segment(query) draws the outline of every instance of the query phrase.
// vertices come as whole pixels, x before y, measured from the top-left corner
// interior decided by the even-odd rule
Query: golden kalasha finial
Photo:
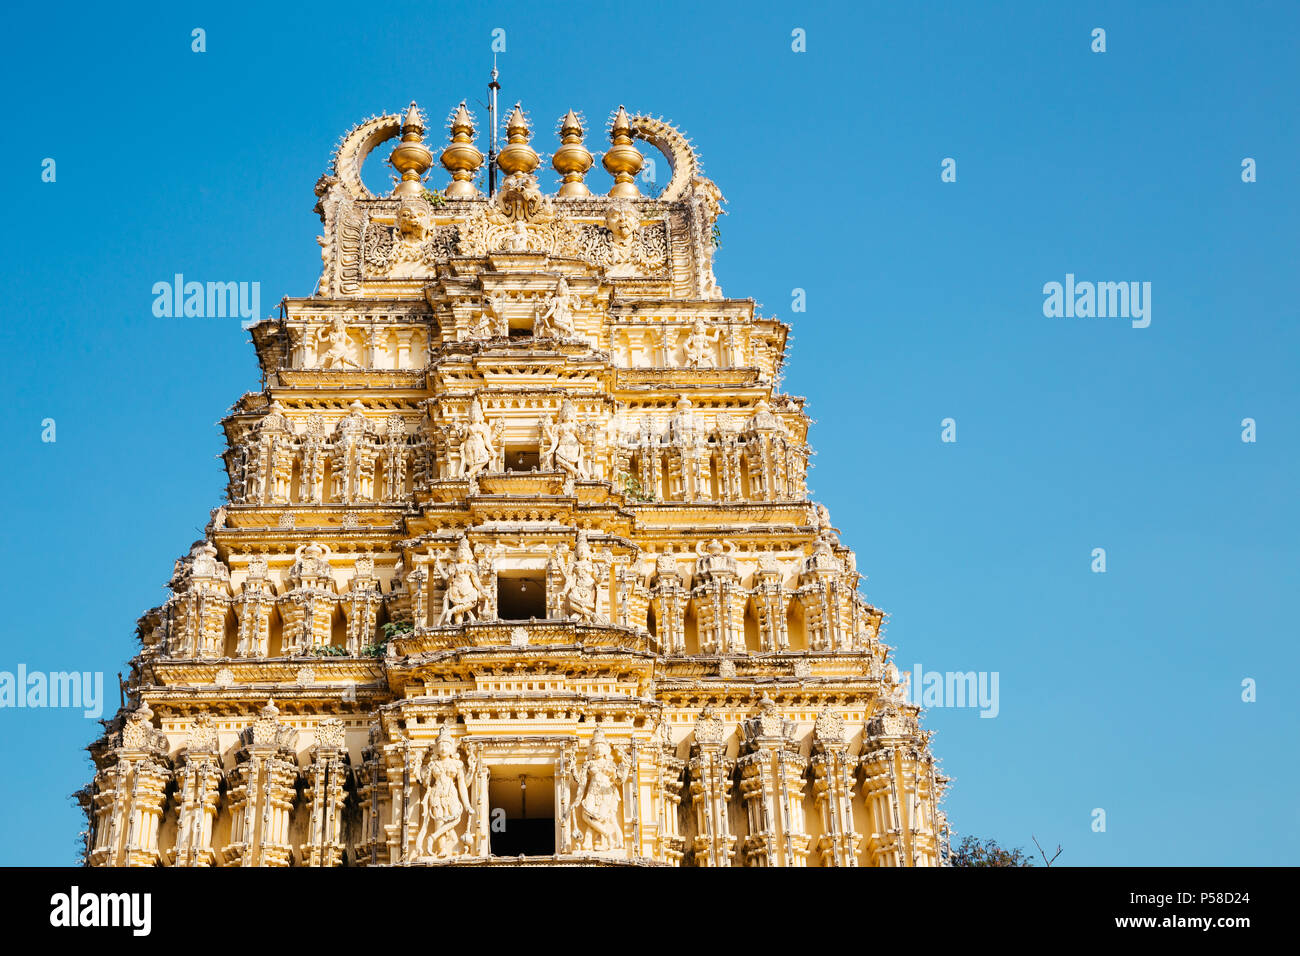
[[[553,155],[552,166],[563,178],[563,182],[557,194],[560,197],[584,197],[592,194],[583,181],[585,175],[594,163],[592,155],[583,144],[584,131],[580,121],[573,111],[569,110],[561,122],[560,134],[562,145]]]
[[[497,159],[498,166],[507,176],[517,173],[532,173],[540,163],[539,155],[528,145],[530,130],[520,104],[517,102],[507,121],[508,144],[501,152]]]
[[[604,168],[616,179],[607,196],[617,198],[639,198],[641,194],[635,184],[635,177],[644,164],[644,158],[633,144],[632,133],[629,118],[623,106],[620,106],[612,125],[610,135],[612,146],[604,155],[602,161]]]
[[[401,173],[401,180],[394,190],[393,195],[399,197],[419,197],[423,191],[421,179],[433,164],[432,153],[422,144],[424,125],[416,104],[412,100],[401,128],[402,138],[390,156],[390,164]]]
[[[444,189],[444,196],[448,199],[472,199],[481,195],[472,183],[476,172],[483,160],[483,154],[472,144],[475,131],[471,115],[462,100],[450,122],[451,143],[441,154],[440,161],[452,176],[452,182]]]

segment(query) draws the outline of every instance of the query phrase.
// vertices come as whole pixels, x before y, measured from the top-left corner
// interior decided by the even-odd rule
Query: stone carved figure
[[[451,855],[457,842],[456,828],[471,806],[467,790],[464,764],[458,754],[458,747],[444,724],[433,747],[426,753],[416,774],[423,788],[421,803],[421,824],[416,840],[416,856],[420,858],[441,858]]]
[[[573,318],[579,302],[578,297],[570,294],[567,282],[562,276],[558,281],[555,293],[547,297],[544,307],[540,309],[534,323],[534,336],[541,338],[557,337],[562,338],[572,338],[576,333]]]
[[[562,605],[571,620],[590,622],[602,620],[599,613],[599,583],[608,572],[612,559],[609,553],[593,558],[585,531],[578,531],[573,558],[566,563],[561,560],[560,569],[565,582],[560,594]]]
[[[676,402],[674,414],[670,417],[670,431],[673,437],[678,443],[688,446],[696,444],[699,438],[699,431],[693,412],[693,405],[689,399],[682,397]]]
[[[607,256],[606,274],[612,277],[634,275],[639,271],[640,259],[637,241],[641,226],[640,216],[636,210],[629,202],[622,201],[609,204],[605,214],[605,227],[609,230],[610,240]]]
[[[542,440],[541,464],[544,470],[560,469],[573,478],[584,479],[588,477],[585,456],[586,446],[588,442],[584,427],[577,422],[573,404],[567,399],[562,404],[557,420],[553,422],[545,419],[541,422]]]
[[[586,761],[574,773],[578,788],[573,808],[584,827],[574,825],[573,834],[585,850],[601,851],[623,849],[623,837],[620,819],[621,788],[631,771],[631,762],[626,759],[618,761],[599,726],[592,739]]]
[[[452,254],[459,233],[455,226],[436,227],[430,222],[431,208],[423,198],[406,197],[401,200],[395,215],[374,214],[364,228],[365,262],[375,275],[391,278],[409,278],[427,275],[436,262]]]
[[[438,627],[448,624],[459,625],[467,621],[476,621],[480,604],[489,594],[482,582],[473,550],[467,538],[462,535],[457,546],[456,559],[448,569],[439,560],[435,567],[436,572],[446,583],[441,614],[438,621]]]
[[[492,426],[487,423],[480,403],[476,397],[470,404],[468,424],[456,428],[460,439],[460,477],[473,478],[484,468],[496,459],[496,449],[503,431],[503,425],[499,422]]]
[[[505,250],[509,252],[527,252],[530,239],[528,229],[524,222],[520,220],[514,222],[511,228],[505,235],[503,240]]]
[[[345,317],[337,314],[328,327],[317,331],[317,350],[320,357],[319,366],[326,369],[338,367],[360,368],[359,364],[349,357],[349,338]]]
[[[687,368],[713,368],[716,364],[713,352],[713,346],[718,340],[720,334],[716,329],[712,332],[706,332],[702,318],[697,316],[690,332],[687,336],[684,347],[684,351]]]

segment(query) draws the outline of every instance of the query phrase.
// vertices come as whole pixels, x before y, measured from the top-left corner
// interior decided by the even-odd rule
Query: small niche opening
[[[488,787],[491,812],[490,841],[493,856],[550,856],[556,853],[555,779],[550,767],[507,768],[492,768]]]
[[[521,446],[507,446],[505,453],[505,467],[508,472],[526,472],[538,470],[540,462],[540,454],[537,446],[519,445]]]
[[[526,621],[531,618],[546,619],[546,589],[544,572],[503,571],[498,573],[498,617],[505,621]]]

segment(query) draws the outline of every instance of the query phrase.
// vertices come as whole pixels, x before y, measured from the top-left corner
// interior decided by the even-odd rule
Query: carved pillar
[[[298,767],[294,745],[296,731],[278,721],[278,709],[270,701],[241,737],[242,745],[236,754],[236,765],[228,774],[228,789],[231,812],[230,842],[221,850],[224,863],[233,866],[288,866],[292,849],[289,843],[289,819],[296,794]]]
[[[649,603],[649,593],[634,564],[621,564],[617,567],[615,583],[617,598],[617,610],[616,623],[627,627],[642,628],[646,626]]]
[[[183,560],[171,583],[175,595],[169,602],[172,620],[173,656],[215,659],[225,655],[226,622],[231,602],[229,592],[229,570],[217,556],[217,550],[210,542],[204,541],[195,545]]]
[[[383,601],[378,580],[374,576],[374,562],[372,556],[364,555],[357,558],[355,565],[356,572],[348,592],[343,596],[342,604],[347,626],[347,639],[346,648],[349,655],[359,656],[364,649],[377,643],[376,620]]]
[[[248,575],[245,580],[239,597],[233,602],[237,620],[237,634],[236,655],[240,657],[267,657],[271,615],[275,605],[273,585],[268,575],[266,555],[255,555],[249,562]]]
[[[708,553],[702,553],[696,562],[696,585],[692,593],[695,603],[701,652],[707,654],[745,653],[744,616],[746,594],[741,590],[734,545],[728,542],[725,546],[715,539],[709,546]]]
[[[316,727],[316,743],[309,752],[310,762],[305,772],[307,784],[306,792],[310,813],[306,843],[299,847],[300,858],[306,866],[342,866],[345,847],[342,816],[347,795],[345,787],[349,760],[344,744],[342,721],[335,719],[325,719]]]
[[[840,648],[844,627],[844,608],[842,582],[843,566],[839,559],[835,557],[827,540],[822,539],[818,543],[813,555],[806,559],[796,595],[802,607],[806,624],[809,650],[828,651]]]
[[[389,806],[385,786],[387,778],[380,726],[376,723],[370,726],[368,745],[363,752],[361,764],[357,771],[356,777],[361,823],[361,832],[357,843],[355,861],[359,865],[380,865],[390,862],[389,845],[384,837],[386,821],[389,815]]]
[[[672,554],[659,555],[656,564],[655,581],[650,593],[650,600],[655,613],[656,638],[664,654],[681,654],[685,652],[684,623],[688,597]]]
[[[88,861],[91,866],[154,866],[160,863],[158,833],[168,786],[172,777],[167,737],[152,726],[152,711],[145,703],[127,717],[116,740],[117,746],[96,760],[99,767],[92,785],[91,814],[92,841]]]
[[[864,851],[869,866],[940,866],[941,816],[936,808],[943,781],[937,774],[928,747],[928,734],[920,731],[917,706],[886,699],[877,714],[868,720],[864,737],[864,750],[861,760],[862,790],[872,831],[865,840]]]
[[[848,754],[843,718],[825,709],[816,720],[814,735],[814,752],[810,764],[815,806],[820,819],[822,833],[816,846],[822,866],[854,867],[858,865],[858,846],[862,837],[855,831],[852,807],[855,766]]]
[[[427,568],[424,564],[417,564],[407,579],[410,597],[412,620],[417,629],[424,628],[430,626],[429,609],[430,604],[428,591],[429,575]]]
[[[178,807],[177,827],[175,847],[168,854],[170,864],[182,867],[207,867],[216,865],[217,857],[212,844],[223,776],[216,729],[209,715],[203,714],[197,718],[176,776],[177,786],[175,797]]]
[[[696,722],[693,755],[687,766],[692,811],[695,817],[692,847],[694,865],[704,867],[729,867],[736,840],[730,825],[728,804],[735,761],[726,755],[725,740],[725,726],[721,720],[713,715],[711,707],[706,707]]]
[[[766,567],[761,564],[755,575],[755,583],[752,595],[760,636],[761,649],[766,652],[789,650],[789,645],[786,611],[787,597],[780,569],[772,559]]]
[[[672,743],[670,729],[666,722],[662,722],[656,735],[656,745],[652,751],[655,782],[653,791],[654,803],[650,809],[655,825],[654,857],[677,867],[681,865],[685,844],[680,825],[681,802],[683,797],[685,762],[676,756],[676,745]]]
[[[760,714],[742,725],[745,753],[737,762],[741,792],[746,804],[749,827],[742,846],[742,857],[747,866],[806,866],[810,836],[806,832],[803,802],[803,772],[805,763],[799,752],[799,744],[793,735],[794,723],[785,721],[772,700],[764,696],[760,703]]]

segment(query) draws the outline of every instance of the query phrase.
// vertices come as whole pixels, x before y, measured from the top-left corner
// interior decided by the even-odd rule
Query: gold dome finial
[[[539,155],[528,145],[530,129],[520,104],[517,102],[507,121],[508,144],[501,152],[497,159],[498,166],[507,176],[517,173],[532,173],[540,163]]]
[[[401,129],[402,139],[390,155],[389,163],[401,173],[401,180],[393,191],[395,197],[419,197],[423,191],[421,180],[433,164],[432,153],[422,144],[424,124],[416,103],[412,101],[405,116]]]
[[[440,161],[452,176],[452,180],[443,192],[447,199],[471,199],[481,195],[473,184],[474,176],[483,159],[483,155],[473,144],[475,130],[472,117],[463,100],[450,120],[451,143],[441,154]]]
[[[557,194],[560,197],[583,197],[591,195],[590,189],[584,184],[584,176],[594,163],[593,155],[583,146],[584,129],[577,116],[571,108],[561,121],[560,133],[562,144],[552,157],[552,167],[563,176],[563,182]]]
[[[621,104],[611,127],[610,135],[612,146],[604,155],[602,161],[603,167],[616,179],[607,196],[617,198],[639,198],[641,194],[635,184],[635,177],[644,164],[644,157],[632,144],[633,140],[630,120],[624,107]]]

